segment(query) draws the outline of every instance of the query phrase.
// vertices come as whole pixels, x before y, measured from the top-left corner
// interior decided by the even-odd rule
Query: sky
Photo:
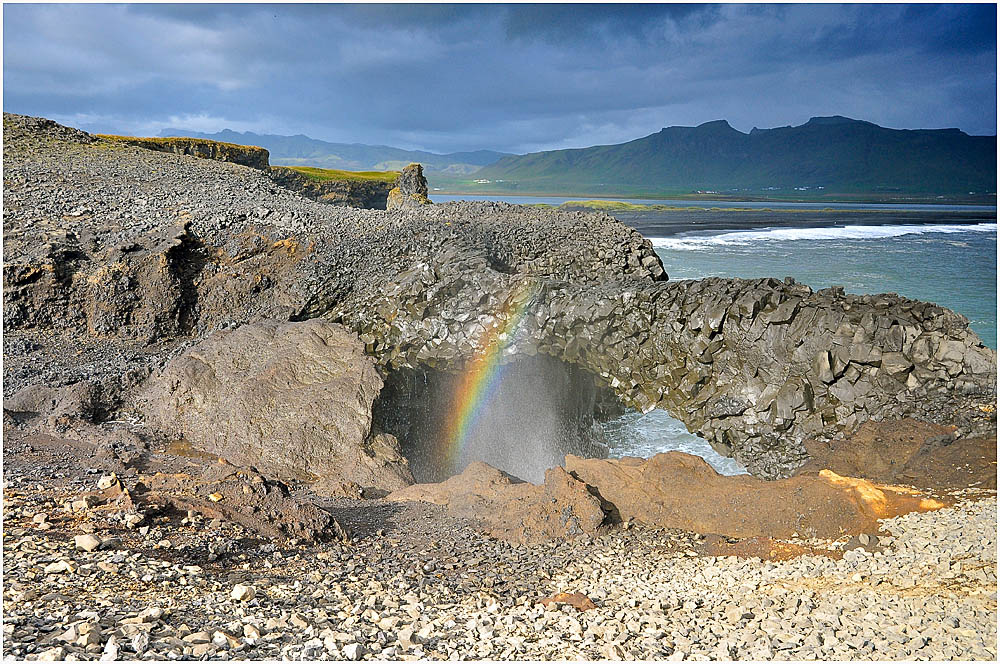
[[[355,142],[443,152],[488,149],[514,153],[625,142],[670,127],[726,119],[739,131],[802,124],[813,116],[842,115],[894,128],[959,128],[973,135],[997,134],[997,18],[995,5],[648,5],[198,5],[4,4],[3,9],[3,110],[46,117],[93,132],[154,136],[167,127],[212,132],[226,128],[261,133],[300,134],[335,142]]]

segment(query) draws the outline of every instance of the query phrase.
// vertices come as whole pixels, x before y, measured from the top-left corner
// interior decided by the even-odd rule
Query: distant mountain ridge
[[[487,181],[505,191],[578,193],[585,194],[659,193],[709,191],[716,193],[765,194],[769,192],[821,191],[827,194],[860,192],[956,195],[996,193],[996,136],[971,136],[957,129],[923,130],[896,130],[840,116],[814,117],[803,125],[739,132],[722,119],[693,127],[671,126],[651,135],[625,143],[507,156],[475,173],[478,182]]]
[[[399,170],[413,162],[421,163],[427,171],[456,176],[469,174],[510,154],[485,150],[439,154],[423,151],[414,151],[379,145],[333,143],[311,138],[302,134],[290,136],[235,131],[227,129],[214,133],[204,133],[168,127],[160,132],[161,137],[186,137],[201,138],[243,145],[255,145],[269,150],[271,165],[303,166],[358,171],[374,171]]]

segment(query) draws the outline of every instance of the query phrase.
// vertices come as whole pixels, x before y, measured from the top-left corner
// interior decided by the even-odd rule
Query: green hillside
[[[960,196],[996,193],[996,136],[970,136],[956,129],[932,130],[892,130],[867,122],[837,117],[814,118],[802,126],[740,132],[721,120],[694,127],[672,127],[628,143],[505,157],[475,173],[479,189],[493,188],[504,192],[609,195],[664,195],[703,192],[722,195],[765,196],[856,194],[861,193]]]

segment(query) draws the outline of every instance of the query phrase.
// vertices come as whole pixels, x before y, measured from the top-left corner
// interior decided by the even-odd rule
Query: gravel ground
[[[267,542],[235,526],[181,514],[147,512],[142,522],[126,528],[122,515],[71,504],[83,491],[95,489],[100,471],[76,476],[55,464],[4,475],[4,656],[28,659],[285,659],[858,659],[877,660],[996,659],[996,493],[969,494],[954,508],[885,521],[877,552],[851,549],[838,559],[813,554],[782,562],[703,555],[701,536],[631,526],[601,537],[517,548],[478,534],[474,524],[450,518],[435,506],[338,499],[325,503],[354,537],[350,542],[310,545]],[[580,612],[570,604],[540,605],[539,600],[560,592],[585,594],[597,607]],[[843,549],[845,542],[811,542],[801,544]]]

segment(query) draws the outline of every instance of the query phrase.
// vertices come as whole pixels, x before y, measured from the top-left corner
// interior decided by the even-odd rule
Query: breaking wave
[[[694,235],[667,237],[648,237],[654,247],[678,250],[702,250],[722,246],[740,246],[769,241],[830,240],[858,240],[891,238],[907,235],[915,235],[935,233],[948,234],[974,232],[997,232],[997,223],[970,224],[855,225],[836,227],[794,228],[775,228],[746,231],[725,232],[709,235]]]

